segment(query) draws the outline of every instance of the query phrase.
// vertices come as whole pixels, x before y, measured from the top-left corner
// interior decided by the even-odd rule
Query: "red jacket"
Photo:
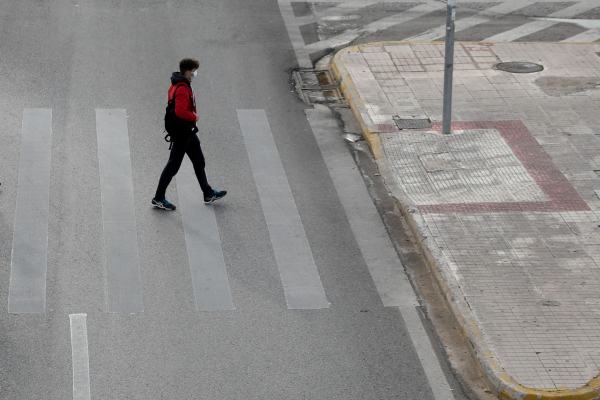
[[[169,100],[173,98],[173,94],[177,86],[182,85],[177,89],[175,101],[175,114],[178,118],[195,123],[196,123],[196,117],[195,115],[196,111],[195,98],[189,82],[186,78],[181,76],[179,72],[175,72],[171,78],[172,86],[169,88],[168,95]]]

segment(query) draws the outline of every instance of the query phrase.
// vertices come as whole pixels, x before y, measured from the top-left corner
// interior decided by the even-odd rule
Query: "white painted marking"
[[[551,14],[546,18],[537,20],[520,26],[485,39],[482,41],[497,42],[509,42],[531,34],[559,23],[556,19],[566,18],[570,18],[582,13],[598,7],[598,0],[586,0],[560,10]]]
[[[306,110],[305,112],[339,196],[341,203],[345,210],[353,232],[357,240],[384,306],[418,306],[418,302],[391,241],[371,198],[366,189],[361,174],[355,168],[356,166],[342,138],[334,136],[339,130],[336,120],[332,117],[329,110],[319,107],[315,110]]]
[[[382,0],[378,3],[414,3],[414,0]],[[355,0],[342,1],[338,0],[319,0],[318,3],[335,3],[337,4],[342,3],[346,3],[355,2]],[[516,1],[522,4],[526,3],[530,3],[539,2],[539,0],[510,0],[510,2]],[[544,0],[543,3],[564,3],[564,0]],[[489,3],[490,0],[470,0],[469,3]],[[431,0],[429,1],[422,1],[422,3],[428,2],[429,3],[439,2],[439,0]],[[278,0],[281,2],[286,2],[290,0]],[[442,0],[445,6],[447,2]],[[458,6],[462,5],[459,1]],[[590,1],[596,1],[592,0]]]
[[[333,16],[341,14],[344,15],[357,10],[370,6],[381,2],[378,0],[352,0],[354,1],[344,2],[332,7],[324,10],[320,12],[315,13],[315,16],[320,19],[325,19],[330,16]]]
[[[96,120],[102,211],[107,279],[107,299],[109,312],[143,312],[142,290],[133,188],[126,109],[96,109]]]
[[[301,22],[296,19],[292,8],[291,1],[279,1],[278,5],[291,41],[300,68],[312,68],[313,64],[311,60],[308,52],[303,49],[305,44],[299,26],[307,22]]]
[[[88,314],[69,314],[70,319],[72,354],[73,378],[73,400],[87,400],[91,399],[90,390],[89,361],[87,329],[86,318]]]
[[[547,16],[551,18],[571,18],[583,13],[599,7],[600,3],[596,0],[583,0],[585,1],[580,1],[570,6],[553,13]]]
[[[402,40],[404,42],[423,42],[432,41],[436,39],[445,37],[446,25],[442,26],[439,26],[418,35],[413,36]],[[474,26],[489,22],[490,18],[485,17],[477,15],[456,21],[455,32],[467,29]]]
[[[561,42],[574,43],[586,43],[595,42],[600,40],[600,29],[591,29],[574,36],[567,38]]]
[[[177,183],[189,262],[192,278],[197,311],[235,310],[230,288],[216,219],[213,205],[204,205],[203,200],[203,194],[200,188],[190,160],[185,158],[177,176]]]
[[[501,33],[487,38],[482,41],[487,42],[510,42],[520,38],[534,33],[543,29],[547,28],[556,24],[556,22],[544,21],[532,21],[534,22],[527,23],[515,28]]]
[[[425,3],[411,8],[401,13],[396,14],[371,23],[362,27],[357,31],[360,33],[374,33],[380,30],[386,29],[390,27],[422,16],[445,7],[445,4],[435,3]]]
[[[51,162],[52,109],[25,109],[23,115],[17,194],[8,301],[8,312],[13,313],[44,313],[46,302],[46,285],[49,205],[49,193]]]
[[[577,25],[587,29],[600,29],[600,20],[582,19],[573,19],[551,18],[535,18],[538,20],[542,20],[551,21],[559,23],[569,23]]]
[[[327,300],[305,231],[295,202],[264,110],[237,110],[238,118],[261,203],[288,305],[289,309],[314,309],[329,308],[330,304]]]
[[[365,186],[363,179],[342,138],[342,132],[327,106],[316,105],[314,110],[306,110],[305,112],[346,214],[353,232],[384,306],[394,306],[398,307],[434,395],[434,400],[447,400],[455,398],[443,372],[431,343],[416,309],[418,303],[414,292],[378,212]]]
[[[476,15],[458,20],[455,24],[455,33],[477,25],[489,22],[493,18],[500,14],[502,15],[521,9],[527,5],[523,2],[506,2],[482,11]],[[403,40],[404,41],[431,41],[445,36],[446,25],[444,24],[423,33]]]
[[[356,20],[361,18],[361,16],[359,15],[346,15],[342,16],[338,15],[333,15],[321,18],[321,20],[328,21],[337,21]]]
[[[338,48],[350,43],[361,35],[367,33],[373,33],[410,20],[417,18],[446,6],[445,4],[432,4],[426,3],[411,8],[402,13],[399,13],[363,26],[355,30],[349,30],[341,34],[328,39],[307,45],[303,49],[310,53],[328,48]]]

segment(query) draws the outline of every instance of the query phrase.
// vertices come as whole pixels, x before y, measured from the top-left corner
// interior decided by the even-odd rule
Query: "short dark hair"
[[[179,64],[180,72],[182,75],[186,72],[195,69],[199,68],[199,62],[195,59],[186,58],[181,60]]]

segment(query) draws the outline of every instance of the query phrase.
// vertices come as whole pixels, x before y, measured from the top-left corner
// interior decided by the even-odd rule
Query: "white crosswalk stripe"
[[[559,21],[544,20],[530,22],[508,31],[485,39],[485,41],[496,42],[509,42],[534,33],[552,26],[559,23]],[[598,7],[598,1],[594,0],[592,1],[588,0],[573,5],[553,13],[548,16],[548,18],[571,18],[577,15],[595,8]]]
[[[44,313],[46,308],[46,286],[50,179],[52,128],[52,109],[25,109],[23,113],[22,132],[16,207],[9,290],[8,307],[10,313]]]
[[[473,16],[466,18],[460,20],[460,23],[457,23],[455,27],[455,33],[477,25],[486,23],[499,14],[507,14],[525,7],[528,4],[519,2],[506,2],[498,5],[485,10],[485,11]],[[444,24],[424,33],[402,40],[405,41],[432,41],[438,38],[445,37],[446,25]]]
[[[102,197],[102,212],[106,268],[107,303],[109,312],[125,312],[130,313],[143,312],[142,287],[134,199],[126,109],[96,109],[96,120],[100,182]]]
[[[541,30],[553,26],[557,22],[541,20],[537,20],[520,26],[516,28],[510,30],[484,39],[484,41],[489,42],[510,42],[516,40],[520,38],[534,33]]]
[[[590,29],[579,34],[566,39],[560,42],[573,43],[583,43],[599,41],[600,39],[600,29]]]
[[[107,312],[120,313],[143,313],[142,270],[134,196],[132,166],[129,144],[128,116],[125,109],[95,109],[104,245]],[[241,125],[261,200],[288,305],[289,309],[321,309],[329,306],[282,164],[263,110],[238,110]],[[44,313],[46,309],[46,268],[49,216],[52,211],[49,207],[49,184],[51,164],[52,109],[24,109],[16,216],[9,296],[9,313]],[[212,205],[202,204],[202,195],[190,161],[185,159],[177,176],[181,215],[197,311],[236,310],[227,273],[218,225]],[[261,140],[255,140],[257,135],[266,136]]]
[[[187,248],[197,309],[199,311],[235,310],[225,264],[215,213],[212,205],[206,205],[198,201],[203,195],[194,172],[193,165],[186,157],[177,175],[178,189]]]
[[[300,4],[289,0],[279,0],[278,4],[283,17],[301,68],[311,68],[314,61],[329,52],[351,44],[362,37],[382,32],[389,28],[396,27],[445,8],[445,2],[435,1],[424,1],[401,12],[395,13],[375,21],[367,20],[364,25],[360,26],[362,12],[366,15],[377,9],[378,4],[392,3],[399,4],[412,2],[400,0],[377,1],[373,0],[328,1],[308,2],[309,16],[305,12],[297,18],[294,14],[292,4]],[[539,2],[535,0],[512,0],[499,3],[468,17],[461,18],[461,4],[457,9],[456,32],[465,31],[474,27],[481,27],[494,22],[497,17],[504,17],[509,21],[511,15],[518,16],[520,9],[536,6],[543,10],[546,4],[553,8],[565,7],[547,16],[551,18],[572,18],[600,7],[597,0],[584,0],[571,4],[553,0]],[[524,20],[522,16],[515,20],[520,22],[520,26],[508,23],[505,31],[486,37],[476,36],[463,40],[476,41],[503,42],[514,41],[556,25],[561,21],[541,20]],[[441,20],[439,25],[409,37],[377,37],[377,40],[424,41],[443,40],[445,33],[445,22]],[[566,42],[588,42],[598,40],[596,30],[592,29],[588,32],[584,32],[565,39],[563,35],[559,40]],[[339,17],[341,22],[345,16],[350,16],[351,24],[334,25],[338,30],[328,30],[337,34],[328,37],[320,28],[330,26],[331,17]],[[301,29],[315,31],[309,42],[305,43]],[[476,0],[468,3],[488,4],[488,0]],[[323,4],[336,3],[330,7],[322,9]],[[528,12],[522,14],[527,17]],[[483,29],[476,29],[479,33]],[[320,39],[315,41],[316,35]]]
[[[265,111],[261,109],[254,110],[237,110],[238,118],[264,214],[289,309],[316,309],[329,308],[330,305],[326,297],[310,246],[277,149]]]

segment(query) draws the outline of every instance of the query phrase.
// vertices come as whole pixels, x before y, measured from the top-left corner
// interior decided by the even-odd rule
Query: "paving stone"
[[[600,131],[600,88],[566,95],[548,95],[535,83],[539,77],[600,77],[600,44],[578,45],[516,43],[483,45],[463,43],[456,46],[453,97],[453,134],[441,135],[443,76],[443,44],[414,43],[366,47],[345,60],[370,117],[377,125],[385,158],[404,192],[420,210],[455,279],[496,357],[516,382],[528,387],[558,389],[581,387],[600,372],[600,260],[600,198]],[[532,60],[545,66],[544,72],[532,74],[512,74],[491,69],[493,62]],[[430,130],[398,130],[390,120],[404,112],[430,118],[434,123]]]

